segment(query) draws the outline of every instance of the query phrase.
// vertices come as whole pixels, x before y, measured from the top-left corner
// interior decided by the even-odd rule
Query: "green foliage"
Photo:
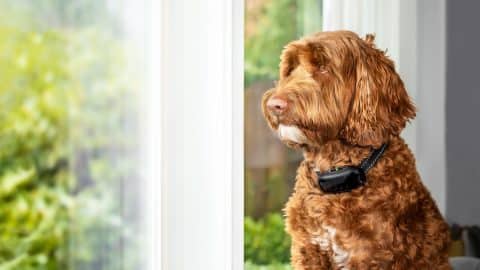
[[[273,264],[288,263],[290,259],[290,238],[285,232],[283,217],[279,214],[267,214],[265,217],[256,221],[249,217],[246,217],[244,223],[244,234],[245,232],[244,243],[245,261],[260,265]]]
[[[23,28],[4,23],[0,18],[0,146],[0,270],[106,269],[111,270],[138,268],[139,250],[141,236],[138,221],[140,213],[135,207],[135,199],[125,197],[125,187],[135,178],[136,150],[134,143],[137,113],[135,109],[137,93],[133,89],[140,89],[138,72],[128,69],[127,48],[120,38],[99,28],[84,27],[76,28],[52,28],[48,31]],[[128,187],[130,192],[135,193],[136,189]]]
[[[245,39],[245,84],[247,87],[254,82],[260,80],[275,80],[278,76],[278,69],[281,51],[286,44],[306,34],[310,34],[316,32],[321,31],[321,19],[322,0],[266,0],[258,14],[247,14],[247,20],[252,20],[247,25],[247,33]]]
[[[68,115],[66,104],[70,95],[66,81],[68,77],[64,60],[66,58],[65,39],[56,33],[46,32],[42,34],[22,32],[9,28],[0,28],[0,73],[2,77],[0,87],[0,171],[0,269],[56,269],[65,267],[66,263],[58,258],[67,256],[59,247],[66,244],[68,213],[71,202],[71,198],[67,191],[68,181],[66,166],[68,153],[66,148],[60,144],[66,140],[67,130],[67,122],[64,115]]]
[[[276,263],[268,265],[256,265],[249,262],[246,262],[244,266],[244,270],[292,270],[292,267],[288,264],[280,264]]]
[[[278,77],[279,56],[284,46],[290,41],[297,37],[297,23],[295,19],[297,15],[297,6],[295,0],[276,0],[274,1],[269,1],[261,11],[259,16],[256,19],[254,32],[251,36],[247,36],[245,40],[245,85],[248,86],[253,82],[260,79],[268,79],[272,80]]]

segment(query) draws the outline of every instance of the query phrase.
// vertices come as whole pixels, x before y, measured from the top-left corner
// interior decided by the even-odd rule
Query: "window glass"
[[[278,77],[279,58],[283,47],[289,42],[304,35],[320,31],[322,19],[322,4],[320,0],[246,0],[245,33],[245,162],[245,261],[246,269],[260,269],[260,265],[269,267],[264,269],[288,269],[290,241],[284,230],[283,217],[281,210],[286,202],[294,184],[295,172],[301,159],[301,154],[288,149],[281,143],[267,126],[262,114],[260,105],[262,96],[265,91],[273,86]]]
[[[142,182],[139,176],[139,97],[143,88],[143,43],[145,39],[143,13],[145,9],[143,1],[83,0],[18,0],[14,1],[0,0],[0,136],[0,269],[145,269],[141,266],[143,250],[141,196]]]

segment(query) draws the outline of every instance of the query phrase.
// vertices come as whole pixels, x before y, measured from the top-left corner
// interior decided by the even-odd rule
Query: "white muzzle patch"
[[[280,139],[284,140],[288,140],[296,143],[303,144],[308,142],[308,140],[305,135],[298,127],[294,126],[289,126],[280,124],[278,127],[277,131],[280,138]]]

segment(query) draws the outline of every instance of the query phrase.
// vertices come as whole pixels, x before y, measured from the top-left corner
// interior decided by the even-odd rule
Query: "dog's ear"
[[[301,65],[306,68],[306,70],[313,74],[319,69],[324,62],[325,58],[322,54],[322,50],[320,45],[315,43],[307,42],[303,40],[299,40],[290,43],[285,47],[281,55],[281,59],[279,68],[280,72],[280,81],[284,78],[289,76],[292,71],[298,66]]]
[[[340,137],[352,144],[363,146],[372,146],[377,147],[388,140],[390,136],[394,136],[399,135],[409,120],[414,118],[416,109],[407,93],[403,83],[396,71],[393,62],[386,56],[384,52],[377,49],[373,43],[373,36],[367,35],[365,41],[359,41],[359,56],[356,62],[356,79],[354,91],[350,106],[350,111],[347,117],[345,126],[340,133]]]
[[[280,70],[280,80],[290,75],[290,74],[299,64],[298,53],[299,51],[304,49],[304,45],[298,42],[292,42],[285,46],[284,50],[282,52],[280,59],[279,72]]]

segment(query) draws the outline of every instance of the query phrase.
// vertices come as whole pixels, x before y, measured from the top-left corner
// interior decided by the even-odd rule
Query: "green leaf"
[[[35,170],[32,168],[28,169],[19,169],[14,171],[10,171],[3,175],[0,179],[0,198],[10,195],[18,188],[23,185],[24,185],[32,180],[35,174]]]

